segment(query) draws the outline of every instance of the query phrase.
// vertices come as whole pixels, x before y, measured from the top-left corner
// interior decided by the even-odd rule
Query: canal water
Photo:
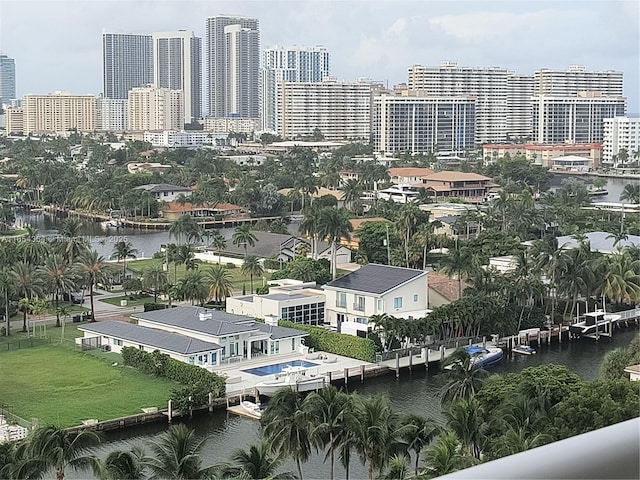
[[[612,338],[603,338],[598,341],[586,339],[567,341],[561,344],[543,345],[534,356],[515,355],[510,358],[506,357],[501,363],[490,370],[494,373],[517,372],[527,367],[548,364],[564,364],[586,381],[598,378],[601,363],[606,352],[618,347],[626,347],[638,331],[637,327],[617,331]],[[414,413],[431,417],[438,421],[442,420],[438,395],[441,383],[437,373],[418,369],[411,373],[403,372],[397,380],[393,374],[368,380],[362,385],[358,380],[349,385],[349,390],[367,394],[389,394],[394,410],[405,413]],[[227,413],[222,409],[210,415],[206,413],[196,416],[189,424],[202,436],[207,438],[202,453],[204,464],[228,462],[235,450],[245,448],[259,439],[259,425],[257,421]],[[108,433],[106,442],[96,452],[102,456],[115,449],[128,449],[135,444],[146,444],[165,430],[166,424],[161,423]],[[328,468],[323,459],[323,454],[313,454],[309,461],[303,465],[303,473],[307,479],[328,478]],[[366,478],[366,471],[355,455],[351,467],[351,479]],[[295,471],[295,464],[289,461],[279,471]],[[342,467],[336,466],[336,478],[345,478]],[[80,474],[70,472],[69,477],[81,478]]]

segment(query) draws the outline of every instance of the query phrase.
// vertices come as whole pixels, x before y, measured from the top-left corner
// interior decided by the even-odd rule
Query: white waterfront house
[[[408,268],[375,264],[366,264],[357,270],[324,285],[323,289],[325,293],[325,322],[333,326],[340,332],[364,337],[372,328],[370,316],[384,314],[404,318],[419,318],[427,315],[427,272]]]
[[[316,287],[315,282],[304,282],[288,279],[284,280],[270,280],[270,289],[268,294],[262,295],[243,295],[226,298],[226,311],[230,313],[245,315],[258,318],[264,318],[273,317],[307,325],[320,325],[324,323],[325,315],[325,295],[324,291]]]
[[[157,200],[161,201],[170,202],[175,201],[181,195],[188,197],[192,194],[192,190],[188,187],[178,185],[166,184],[149,184],[133,187],[136,189],[149,191],[152,196]]]
[[[307,335],[304,331],[258,322],[254,318],[195,306],[184,306],[148,312],[135,313],[132,317],[138,324],[119,321],[104,321],[83,325],[78,329],[84,332],[84,337],[78,339],[78,343],[119,353],[123,347],[128,346],[151,352],[157,350],[183,362],[210,368],[232,362],[247,360],[262,355],[277,356],[301,351],[303,337]]]

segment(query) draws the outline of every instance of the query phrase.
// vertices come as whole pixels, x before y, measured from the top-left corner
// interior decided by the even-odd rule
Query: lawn
[[[40,424],[53,424],[61,426],[72,426],[81,424],[82,420],[92,418],[103,420],[140,413],[143,407],[165,408],[172,389],[177,385],[170,381],[142,374],[129,367],[112,366],[112,359],[102,359],[62,346],[52,344],[38,347],[0,352],[0,376],[1,380],[0,404],[7,405],[13,413],[25,419],[38,418]],[[73,335],[74,328],[69,328],[69,334]],[[113,359],[120,358],[114,354]]]
[[[241,290],[245,283],[247,293],[250,289],[250,277],[242,274],[239,267],[229,269],[233,286],[237,290]],[[128,267],[137,272],[141,273],[147,268],[152,265],[162,265],[164,261],[163,259],[155,259],[151,259],[135,260],[131,260],[126,263]],[[174,264],[170,263],[168,271],[168,275],[170,283],[175,283],[175,277],[178,281],[184,277],[185,273],[185,265],[178,265],[177,270],[174,270]],[[205,271],[212,265],[199,262],[199,268]],[[254,289],[263,283],[261,278],[254,278]],[[268,282],[270,274],[266,273],[265,276]]]
[[[117,306],[121,306],[121,300],[127,300],[127,306],[139,306],[143,305],[147,303],[153,303],[154,299],[153,295],[146,295],[140,298],[136,298],[132,300],[130,295],[124,295],[120,296],[114,297],[109,297],[101,299],[101,301]],[[158,299],[158,303],[163,303],[159,298]]]

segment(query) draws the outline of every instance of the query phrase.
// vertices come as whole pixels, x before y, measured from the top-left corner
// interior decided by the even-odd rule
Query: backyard
[[[119,355],[98,351],[90,353],[85,353],[72,346],[72,339],[79,334],[76,325],[66,325],[64,340],[61,345],[61,329],[49,328],[51,342],[29,348],[29,340],[20,334],[12,335],[11,340],[0,341],[0,407],[26,420],[37,418],[40,424],[53,424],[65,427],[81,424],[82,420],[91,419],[103,420],[140,413],[144,407],[166,408],[171,391],[177,384],[167,380],[142,374],[131,368],[123,366]],[[34,344],[40,342],[36,338]]]

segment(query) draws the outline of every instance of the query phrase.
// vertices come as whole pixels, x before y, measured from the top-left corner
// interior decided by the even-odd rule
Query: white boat
[[[240,406],[248,413],[253,416],[260,418],[262,414],[262,411],[260,405],[256,403],[249,401],[244,401],[240,402]]]
[[[298,392],[305,392],[319,390],[325,386],[326,380],[324,376],[314,374],[310,374],[307,368],[300,366],[288,366],[282,369],[281,373],[275,375],[275,379],[262,381],[254,386],[260,394],[268,397],[274,395],[276,391],[282,388],[289,388]]]
[[[604,331],[606,327],[604,326],[607,324],[615,323],[622,317],[617,314],[609,314],[602,310],[598,310],[593,312],[589,312],[580,317],[582,320],[574,324],[570,325],[569,330],[571,335],[576,336],[582,336],[595,334],[597,330]]]
[[[416,189],[409,185],[405,184],[398,185],[393,185],[390,187],[376,192],[379,199],[393,201],[399,203],[408,203],[417,200],[419,193]]]
[[[531,355],[536,353],[536,350],[531,347],[531,346],[519,344],[512,348],[512,352],[527,355]]]
[[[499,362],[503,358],[504,354],[503,350],[498,347],[484,347],[480,345],[469,345],[464,347],[464,350],[470,355],[470,369],[481,368],[487,368]],[[455,362],[454,364],[450,364],[443,368],[447,369],[452,369]]]

